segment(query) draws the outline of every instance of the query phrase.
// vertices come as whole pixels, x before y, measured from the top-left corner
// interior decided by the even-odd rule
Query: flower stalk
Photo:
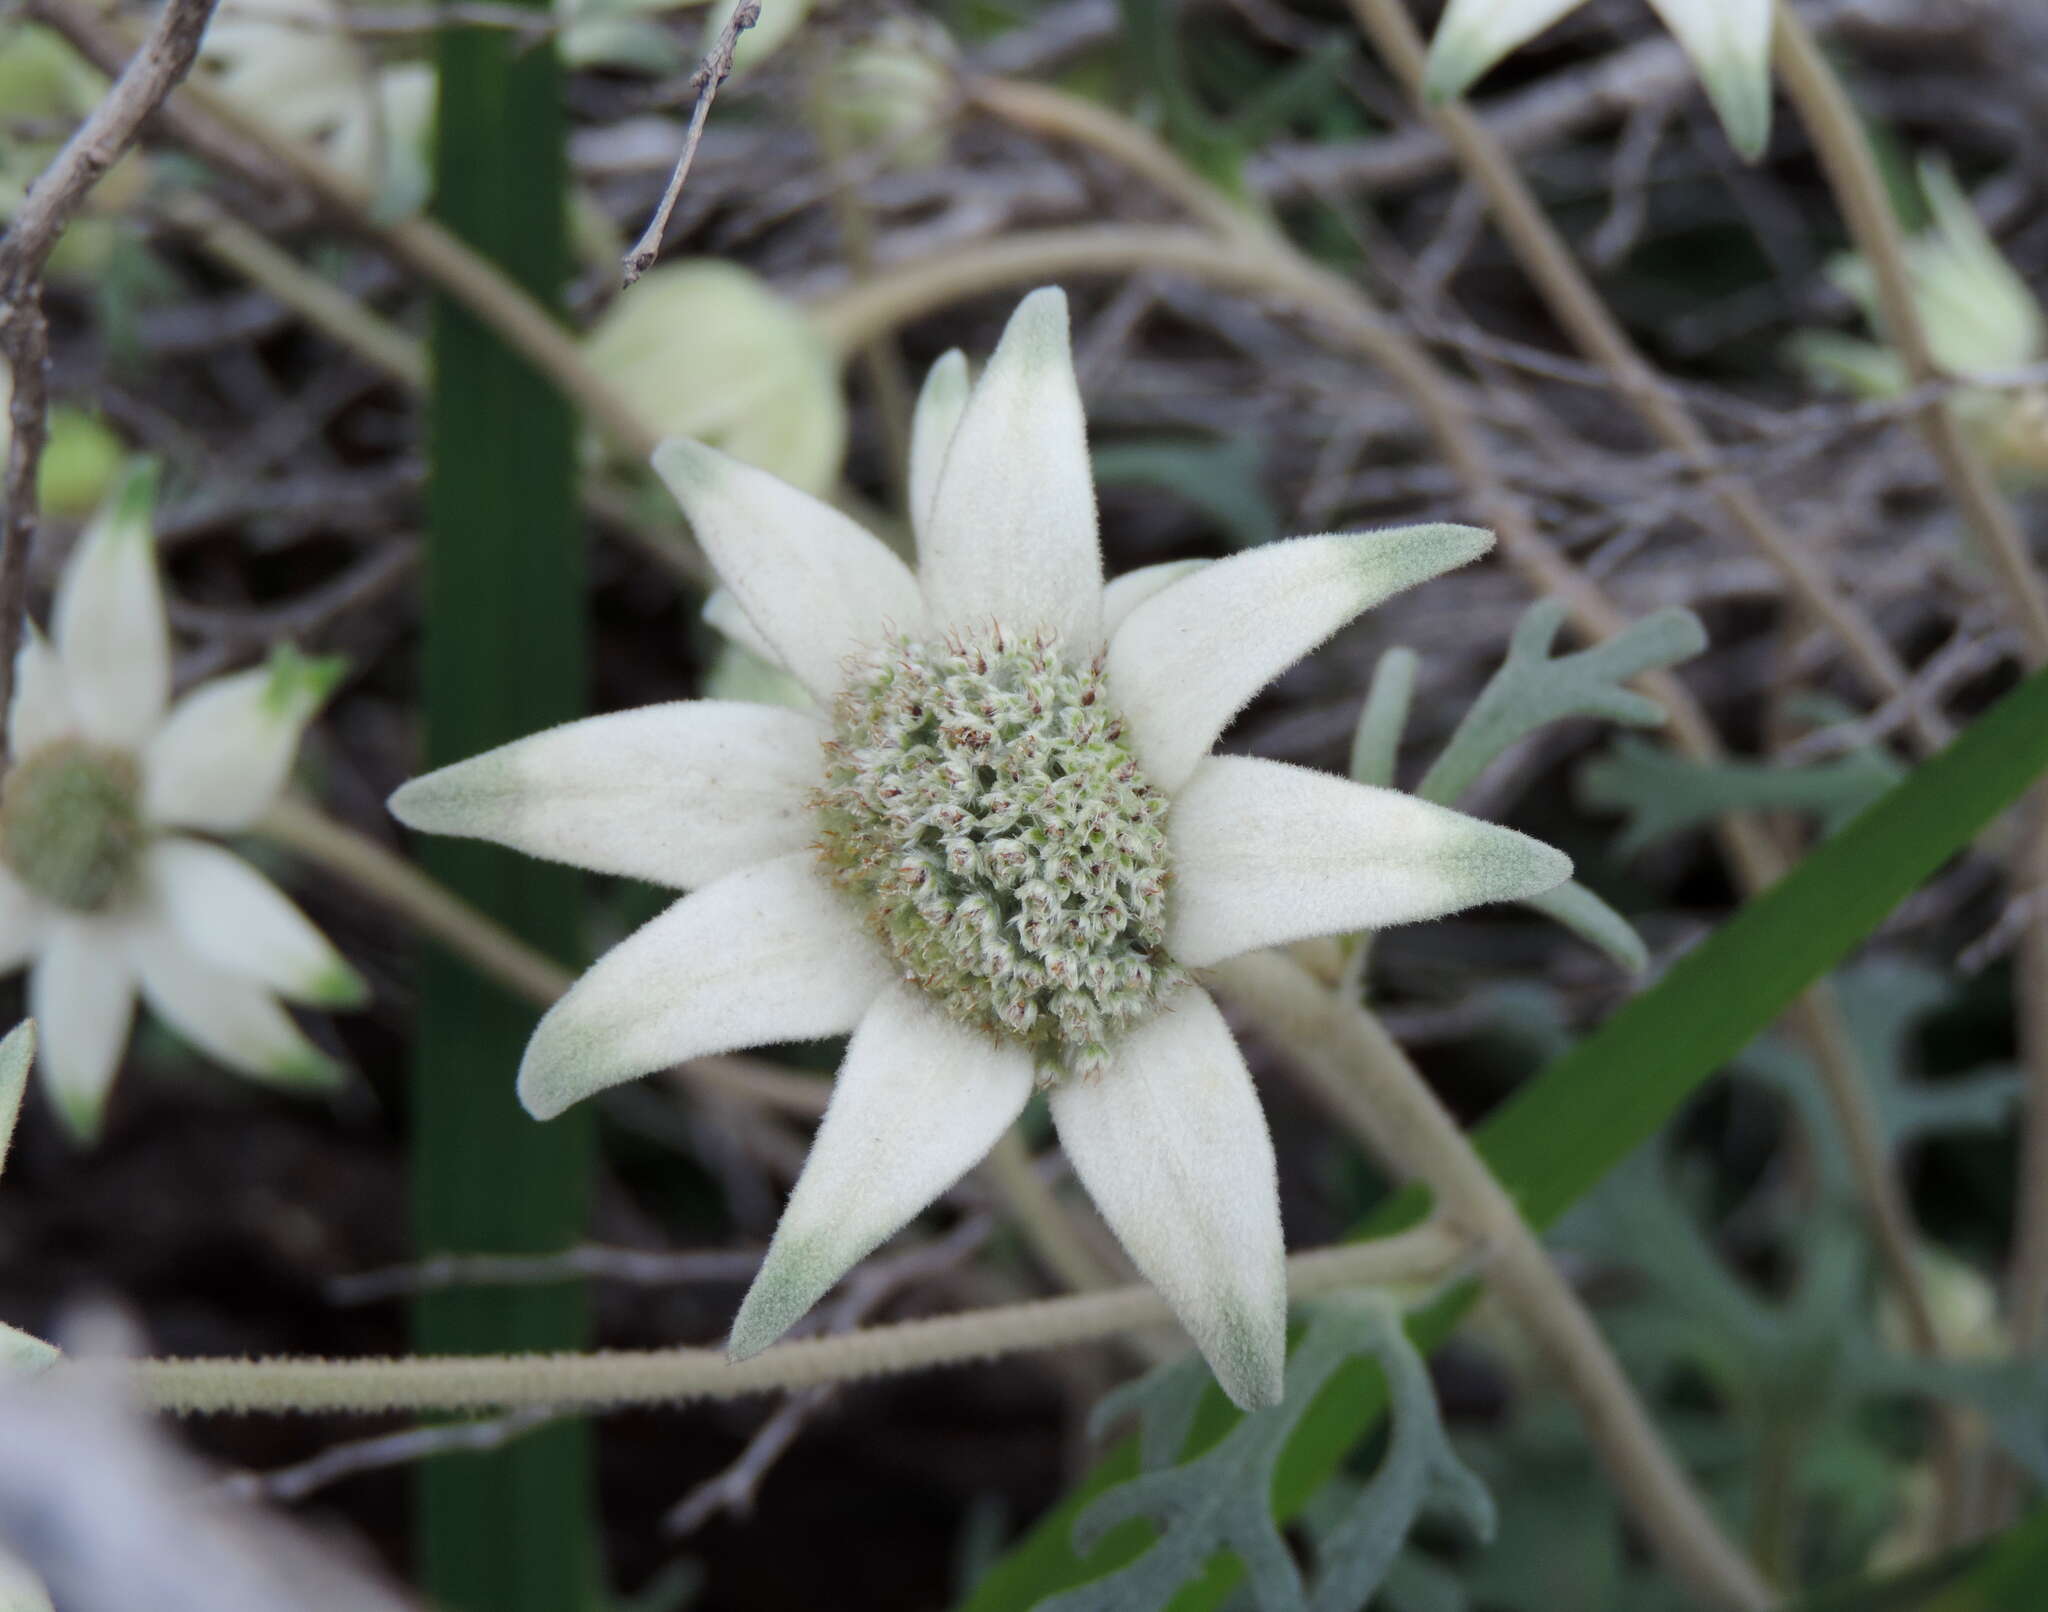
[[[894,1375],[1076,1344],[1173,1323],[1173,1312],[1157,1291],[1142,1283],[782,1343],[744,1362],[731,1362],[722,1350],[697,1348],[567,1355],[484,1356],[337,1361],[316,1359],[156,1360],[122,1368],[64,1364],[63,1372],[129,1371],[146,1400],[176,1414],[456,1412],[543,1405],[591,1411],[725,1399]],[[1295,1255],[1287,1263],[1288,1293],[1299,1300],[1368,1285],[1431,1290],[1456,1275],[1473,1250],[1448,1224],[1431,1222],[1391,1237]]]

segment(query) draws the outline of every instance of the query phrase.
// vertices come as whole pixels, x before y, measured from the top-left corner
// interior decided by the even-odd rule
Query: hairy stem
[[[1673,1573],[1716,1606],[1762,1609],[1776,1599],[1769,1585],[1727,1537],[1663,1442],[1596,1326],[1502,1186],[1401,1050],[1373,1015],[1339,998],[1282,953],[1267,951],[1236,960],[1214,971],[1218,986],[1298,1059],[1326,1064],[1365,1090],[1393,1152],[1388,1161],[1429,1186],[1441,1213],[1487,1248],[1483,1277],[1534,1340],[1581,1415],[1618,1496]]]
[[[734,1364],[716,1349],[693,1348],[564,1356],[326,1360],[315,1359],[159,1360],[128,1366],[58,1365],[57,1372],[133,1372],[141,1393],[154,1405],[177,1413],[459,1411],[545,1405],[593,1410],[744,1396],[914,1371],[1091,1341],[1134,1330],[1172,1325],[1171,1311],[1154,1288],[1134,1285],[798,1340]],[[1463,1236],[1433,1221],[1393,1237],[1295,1255],[1288,1263],[1289,1292],[1299,1299],[1364,1285],[1434,1286],[1454,1274],[1469,1252]]]

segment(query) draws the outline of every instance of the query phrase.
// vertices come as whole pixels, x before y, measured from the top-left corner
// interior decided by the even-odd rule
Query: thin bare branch
[[[759,20],[760,0],[740,0],[692,80],[696,98],[684,142],[661,200],[641,237],[627,253],[622,264],[622,285],[628,288],[657,261],[672,214],[684,188],[716,94],[730,74],[739,37]]]
[[[37,482],[46,434],[48,339],[41,298],[43,269],[64,229],[91,190],[135,140],[141,126],[190,69],[216,0],[167,0],[141,46],[96,107],[29,190],[0,243],[0,353],[10,373],[10,430],[0,518],[0,711],[11,702],[14,663],[25,615],[28,554],[37,528]]]

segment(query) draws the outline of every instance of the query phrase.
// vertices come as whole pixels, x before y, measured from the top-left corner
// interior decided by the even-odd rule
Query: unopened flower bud
[[[668,264],[651,271],[609,307],[585,340],[587,358],[662,436],[695,437],[812,494],[824,493],[837,479],[845,450],[847,420],[833,352],[805,314],[744,268],[712,259]]]

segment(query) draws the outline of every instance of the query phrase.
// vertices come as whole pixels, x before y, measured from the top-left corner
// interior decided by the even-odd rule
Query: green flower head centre
[[[1079,667],[1062,660],[1051,634],[1023,637],[995,628],[924,642],[898,637],[856,658],[835,708],[826,784],[816,797],[822,856],[835,881],[861,904],[875,933],[913,981],[952,1015],[995,1036],[1031,1046],[1045,1078],[1099,1071],[1115,1038],[1151,1013],[1184,977],[1165,949],[1168,801],[1145,777],[1123,740],[1124,722],[1106,698],[1101,660]]]
[[[147,836],[139,811],[139,774],[134,760],[127,754],[67,739],[44,747],[16,762],[0,786],[0,857],[27,888],[59,907],[84,914],[105,911],[133,893]]]

